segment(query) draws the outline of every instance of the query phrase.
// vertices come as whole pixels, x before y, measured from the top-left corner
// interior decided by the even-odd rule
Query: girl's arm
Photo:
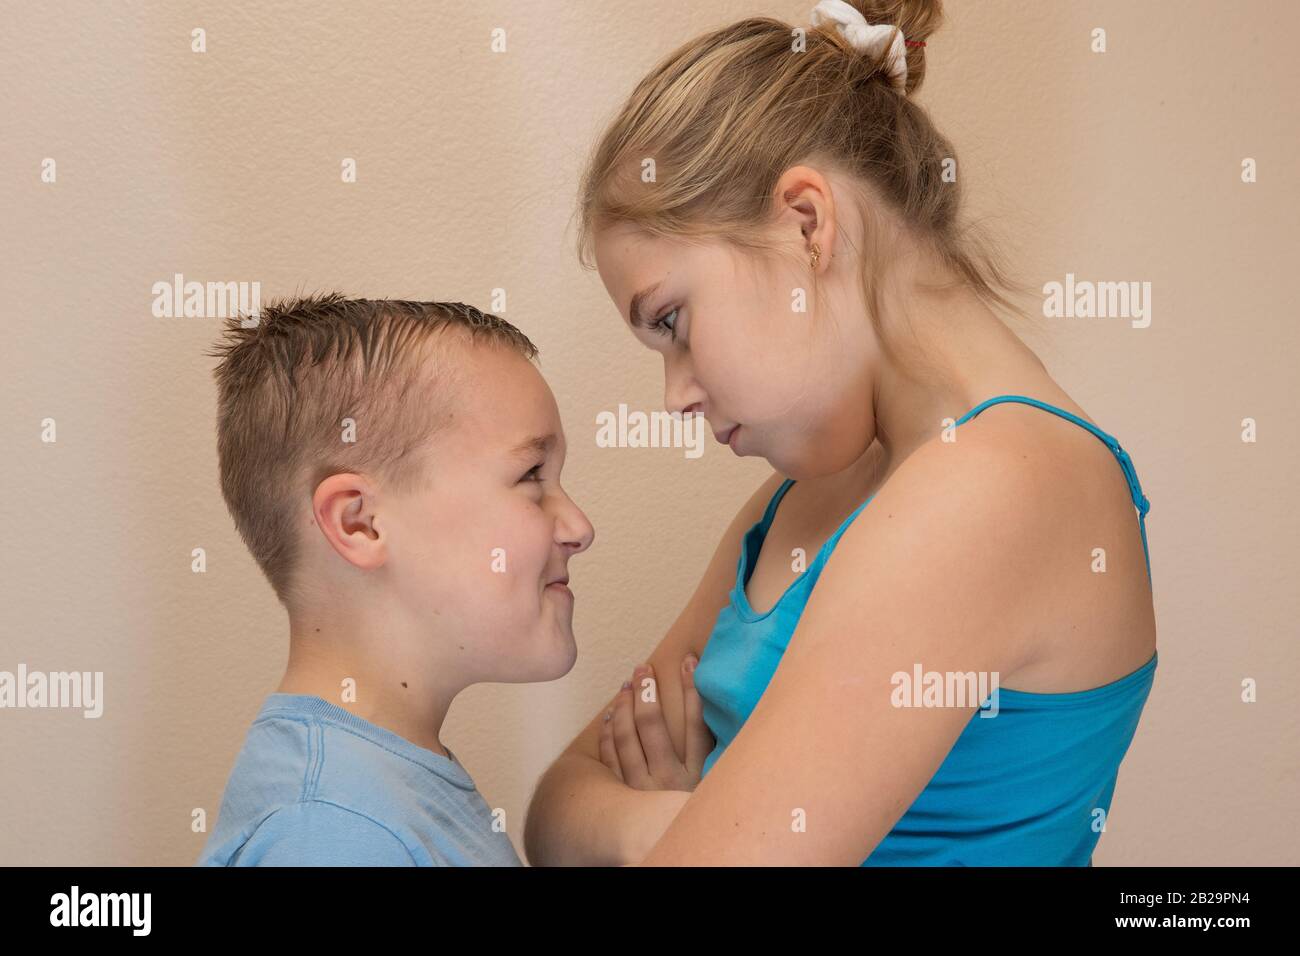
[[[641,861],[666,830],[691,791],[639,790],[622,783],[607,766],[580,753],[566,751],[557,759],[539,783],[532,799],[525,825],[525,849],[531,866],[608,866],[631,865]]]
[[[773,677],[735,739],[688,798],[641,865],[783,866],[858,866],[886,836],[934,775],[980,704],[968,698],[938,700],[939,706],[901,706],[897,683],[918,671],[939,675],[1014,674],[1037,651],[1035,641],[1088,603],[1077,595],[1097,593],[1082,552],[1076,503],[1059,491],[1063,467],[1028,441],[982,441],[976,433],[948,445],[934,441],[911,454],[844,534],[816,584]],[[1073,530],[1077,539],[1066,539],[1061,529]]]
[[[626,785],[601,761],[599,740],[604,716],[618,698],[613,695],[538,781],[526,816],[524,840],[526,854],[531,865],[617,865],[640,860],[662,834],[689,793],[685,791],[641,790]],[[783,479],[775,472],[740,510],[724,534],[705,573],[688,604],[647,660],[656,674],[656,687],[671,743],[679,757],[686,752],[680,668],[683,658],[692,653],[701,656],[720,610],[725,606],[734,581],[743,535],[757,522]]]

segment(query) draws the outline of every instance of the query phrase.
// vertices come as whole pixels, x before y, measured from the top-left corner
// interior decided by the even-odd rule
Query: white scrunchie
[[[889,81],[898,92],[904,93],[907,75],[905,38],[901,30],[887,24],[873,25],[869,24],[862,13],[844,0],[821,0],[811,12],[811,25],[817,28],[825,22],[834,23],[842,37],[861,52],[879,56],[889,46],[885,56]]]

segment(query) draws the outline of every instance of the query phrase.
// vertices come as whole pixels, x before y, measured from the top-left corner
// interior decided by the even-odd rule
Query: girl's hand
[[[652,668],[647,664],[636,667],[631,683],[627,681],[613,708],[606,716],[600,738],[600,759],[627,785],[636,789],[691,791],[698,785],[704,761],[715,745],[715,739],[702,718],[702,702],[692,680],[696,657],[692,654],[683,659],[681,677],[686,754],[677,754],[665,723]]]

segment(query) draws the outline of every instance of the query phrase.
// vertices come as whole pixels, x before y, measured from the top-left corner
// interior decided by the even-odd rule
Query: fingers
[[[694,669],[697,661],[694,655],[689,655],[682,661],[682,677],[681,681],[683,700],[686,757],[685,765],[697,779],[709,754],[715,746],[716,740],[704,721],[702,710],[702,701],[694,683]]]
[[[679,756],[669,734],[653,668],[648,664],[637,666],[632,678],[616,696],[601,730],[599,747],[602,762],[626,784],[638,789],[692,789],[698,781],[705,761],[715,745],[714,737],[703,720],[702,701],[694,684],[693,671],[696,660],[693,654],[682,661],[682,684],[686,759]]]
[[[599,738],[599,752],[601,761],[614,772],[620,781],[624,780],[613,736],[613,706],[606,712]]]
[[[618,694],[613,710],[613,716],[607,725],[611,728],[613,743],[624,781],[630,786],[640,789],[652,789],[653,785],[637,730],[633,709],[634,691],[629,681]]]
[[[635,668],[633,675],[633,709],[635,724],[649,772],[654,777],[662,782],[672,779],[679,775],[682,762],[675,750],[665,722],[653,668],[648,663]]]

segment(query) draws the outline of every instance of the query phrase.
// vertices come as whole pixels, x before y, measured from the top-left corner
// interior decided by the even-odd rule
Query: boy
[[[565,446],[555,399],[532,362],[536,347],[510,323],[462,304],[356,300],[328,295],[272,304],[251,329],[232,319],[218,348],[218,446],[222,491],[236,526],[289,614],[290,653],[285,675],[254,721],[228,780],[216,825],[198,861],[200,865],[522,865],[502,824],[438,734],[455,694],[474,683],[550,681],[567,674],[576,659],[567,560],[591,545],[594,529],[559,485]]]

